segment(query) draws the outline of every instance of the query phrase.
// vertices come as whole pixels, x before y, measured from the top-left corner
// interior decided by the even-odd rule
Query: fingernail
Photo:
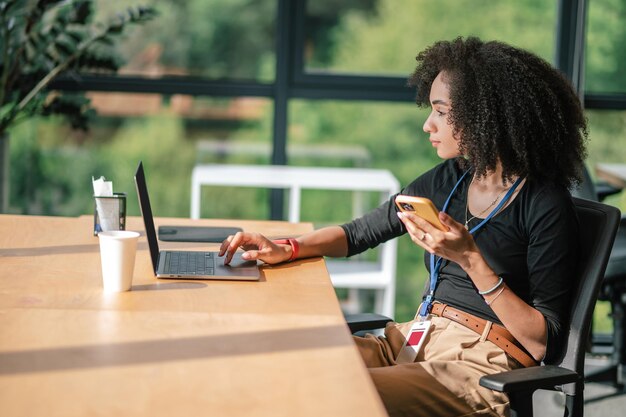
[[[248,259],[250,258],[250,254],[246,252],[247,253],[244,253],[241,255],[242,259]]]
[[[405,217],[405,214],[402,212],[397,212],[397,216],[401,219]]]

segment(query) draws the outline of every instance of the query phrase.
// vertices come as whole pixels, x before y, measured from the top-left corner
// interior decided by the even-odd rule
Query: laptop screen
[[[140,161],[135,174],[135,181],[138,197],[140,210],[142,214],[151,257],[155,273],[155,275],[158,267],[158,261],[159,249],[153,218],[143,167],[142,162]]]

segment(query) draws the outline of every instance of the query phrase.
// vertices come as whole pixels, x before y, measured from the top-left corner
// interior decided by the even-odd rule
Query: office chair
[[[556,390],[564,392],[566,396],[566,415],[572,417],[583,416],[583,400],[585,347],[590,327],[593,309],[609,257],[620,218],[620,213],[617,208],[593,201],[574,198],[576,208],[580,223],[580,237],[581,253],[578,270],[579,274],[576,287],[573,289],[569,328],[558,359],[555,364],[521,369],[485,376],[480,379],[480,385],[498,391],[507,393],[510,400],[510,417],[533,415],[532,396],[537,389]],[[347,316],[348,325],[353,332],[376,328],[391,320],[382,316],[361,314],[354,316]],[[369,328],[370,318],[373,325]]]
[[[611,361],[608,365],[589,371],[586,376],[587,382],[599,382],[608,383],[620,389],[624,388],[622,377],[623,367],[626,363],[626,321],[624,316],[626,304],[626,217],[622,217],[620,223],[600,291],[598,299],[604,301],[609,301],[611,306],[611,316],[613,323],[613,333],[610,343],[612,347]],[[584,178],[579,188],[572,190],[572,195],[596,201],[603,201],[607,196],[621,192],[621,190],[604,183],[594,183],[591,178],[587,169],[584,169]],[[591,344],[601,344],[591,333]]]

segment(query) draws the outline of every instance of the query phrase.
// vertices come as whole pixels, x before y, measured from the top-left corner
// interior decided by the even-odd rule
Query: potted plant
[[[52,94],[46,88],[50,82],[60,75],[79,71],[100,72],[114,72],[122,65],[114,49],[116,40],[128,25],[143,23],[155,17],[157,12],[152,8],[140,6],[130,7],[104,22],[93,21],[94,0],[0,0],[0,212],[6,212],[8,204],[9,142],[7,131],[10,127],[33,116],[59,114],[65,116],[74,128],[86,129],[89,115],[94,112],[89,105],[89,100],[81,95]]]

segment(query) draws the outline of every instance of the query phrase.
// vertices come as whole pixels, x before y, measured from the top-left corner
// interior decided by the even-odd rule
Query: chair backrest
[[[616,208],[599,202],[577,198],[573,198],[580,224],[580,252],[577,283],[572,295],[572,301],[569,327],[566,341],[561,354],[560,366],[576,371],[579,375],[584,376],[584,363],[585,349],[593,311],[620,220],[620,211]],[[570,395],[580,391],[582,387],[575,384],[569,384],[562,387],[562,391]]]

